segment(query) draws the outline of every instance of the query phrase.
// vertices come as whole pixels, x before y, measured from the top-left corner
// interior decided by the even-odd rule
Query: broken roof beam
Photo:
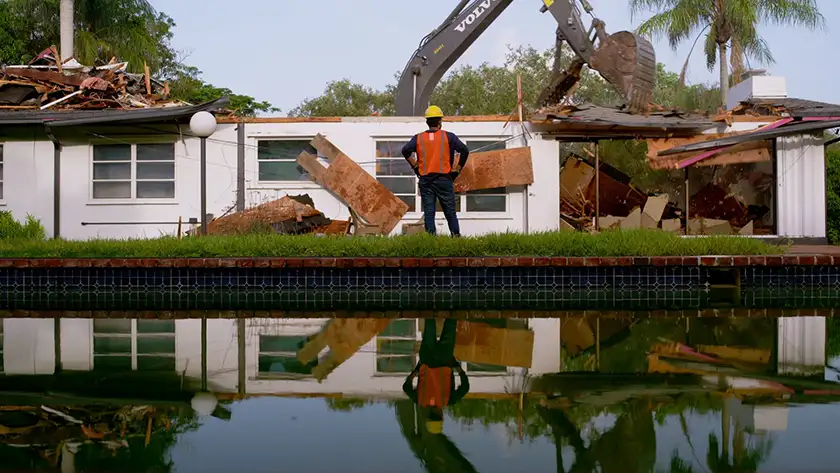
[[[785,122],[774,129],[762,129],[741,135],[733,136],[716,140],[712,140],[676,147],[661,151],[656,155],[661,156],[667,156],[686,152],[705,151],[717,148],[722,148],[750,141],[755,141],[780,137],[788,135],[806,133],[821,130],[840,127],[840,120],[831,120],[827,121],[807,121],[784,125],[790,121]],[[794,120],[786,118],[779,121]]]
[[[58,72],[24,68],[6,68],[4,75],[9,76],[24,77],[29,79],[49,82],[76,87],[80,87],[85,79],[83,76],[73,74],[69,75]]]

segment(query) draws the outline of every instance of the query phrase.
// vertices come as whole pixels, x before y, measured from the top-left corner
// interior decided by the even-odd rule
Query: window
[[[310,139],[301,139],[297,140],[262,140],[258,142],[258,181],[264,183],[288,181],[309,181],[308,174],[296,161],[302,151],[306,151],[313,155],[318,156],[317,152],[310,144]]]
[[[318,362],[317,358],[311,362],[305,365],[298,360],[297,353],[304,345],[310,337],[305,335],[261,335],[259,337],[258,372],[259,377],[269,377],[273,376],[286,377],[297,377],[310,376]]]
[[[421,212],[419,189],[416,176],[400,152],[406,141],[376,141],[376,179],[381,183],[409,206],[409,212]],[[498,188],[467,192],[456,199],[456,211],[477,212],[507,212],[507,194],[505,188]],[[505,143],[500,143],[493,141],[468,141],[464,143],[472,150],[488,151],[506,148]],[[437,211],[441,211],[440,203],[436,202]]]
[[[3,153],[4,149],[3,145],[0,145],[0,201],[4,200],[4,164]],[[0,366],[0,369],[2,369],[2,366]]]
[[[135,144],[93,145],[93,198],[98,200],[115,199],[171,199],[175,197],[175,159],[174,144]]]
[[[4,372],[4,349],[3,351],[4,345],[4,320],[0,318],[0,373]]]
[[[93,365],[95,370],[130,370],[153,371],[175,371],[175,321],[169,320],[96,319],[93,323]]]
[[[378,141],[376,145],[376,172],[377,180],[407,204],[409,213],[419,211],[419,201],[416,175],[401,153],[402,148],[406,143],[402,141]]]
[[[465,196],[466,202],[465,204],[467,212],[505,212],[507,209],[507,193],[506,188],[497,188],[495,189],[486,189],[467,192]],[[501,150],[506,148],[505,143],[489,141],[467,141],[466,143],[471,152],[479,151],[486,151]]]
[[[376,338],[376,374],[409,374],[417,364],[417,352],[418,336],[416,319],[397,319],[390,323]]]

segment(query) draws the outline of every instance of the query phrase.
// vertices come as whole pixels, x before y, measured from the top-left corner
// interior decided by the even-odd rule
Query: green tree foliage
[[[477,115],[510,114],[517,108],[517,77],[521,77],[525,109],[533,110],[541,90],[551,79],[554,49],[539,51],[530,46],[510,47],[503,65],[482,64],[478,66],[463,65],[451,71],[439,83],[432,95],[431,102],[442,107],[446,115]],[[329,83],[320,96],[306,99],[297,107],[288,113],[292,116],[339,116],[394,115],[394,84],[379,90],[343,79]],[[678,74],[668,71],[659,63],[657,70],[657,85],[654,95],[654,102],[664,107],[711,112],[716,110],[717,90],[703,85],[681,86]],[[595,72],[585,68],[580,83],[570,99],[572,103],[590,103],[607,106],[620,104],[620,98],[616,91]],[[571,52],[564,50],[561,61],[568,65],[573,57]]]
[[[280,111],[266,102],[257,100],[250,96],[233,94],[229,89],[214,86],[203,81],[197,68],[182,63],[179,58],[180,54],[171,44],[175,21],[164,13],[156,11],[147,0],[75,0],[75,57],[81,63],[91,65],[105,64],[113,57],[129,62],[129,72],[143,72],[146,63],[159,79],[171,81],[172,98],[193,102],[213,100],[229,94],[232,108],[241,116],[252,116],[260,112]],[[60,43],[59,0],[0,0],[0,62],[7,64],[26,63],[42,51]]]
[[[743,68],[744,58],[752,58],[761,63],[773,63],[773,56],[766,42],[758,33],[758,28],[762,22],[798,26],[813,30],[825,26],[825,21],[818,8],[816,0],[720,0],[708,1],[686,0],[629,0],[630,8],[634,15],[654,11],[653,15],[642,23],[637,30],[642,34],[657,38],[665,36],[674,49],[684,41],[699,37],[705,32],[704,51],[707,65],[710,71],[717,65],[720,71],[721,103],[725,104],[728,87],[730,83],[730,66],[737,80]]]
[[[840,149],[836,146],[831,146],[826,149],[826,170],[828,219],[827,226],[829,241],[833,244],[840,244]]]

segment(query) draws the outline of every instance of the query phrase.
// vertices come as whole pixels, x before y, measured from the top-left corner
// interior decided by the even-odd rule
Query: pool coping
[[[338,268],[344,269],[361,268],[464,268],[523,267],[634,267],[645,266],[666,267],[763,267],[840,266],[840,255],[835,256],[822,254],[808,255],[793,255],[673,256],[638,257],[510,257],[339,257],[301,257],[297,258],[273,257],[150,258],[146,257],[126,258],[0,258],[0,269],[87,268]]]

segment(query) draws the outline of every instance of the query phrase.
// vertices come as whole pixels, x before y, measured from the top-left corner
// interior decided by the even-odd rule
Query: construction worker
[[[433,434],[442,434],[443,418],[443,409],[460,401],[469,392],[469,382],[467,376],[454,356],[456,339],[457,319],[445,319],[440,339],[438,341],[436,320],[429,318],[425,322],[419,354],[418,364],[405,380],[403,390],[421,409],[426,419],[426,429]],[[459,373],[459,387],[455,388],[454,370]],[[417,387],[413,387],[413,381],[417,377]]]
[[[414,136],[402,149],[402,153],[419,178],[419,187],[421,198],[421,206],[424,213],[424,226],[427,233],[436,235],[435,216],[436,209],[435,202],[437,198],[446,218],[451,236],[460,237],[460,229],[456,211],[456,196],[454,190],[454,181],[465,165],[469,154],[469,148],[453,133],[442,130],[443,111],[438,107],[433,105],[428,108],[425,114],[428,130]],[[455,153],[459,153],[459,161],[455,163]]]

